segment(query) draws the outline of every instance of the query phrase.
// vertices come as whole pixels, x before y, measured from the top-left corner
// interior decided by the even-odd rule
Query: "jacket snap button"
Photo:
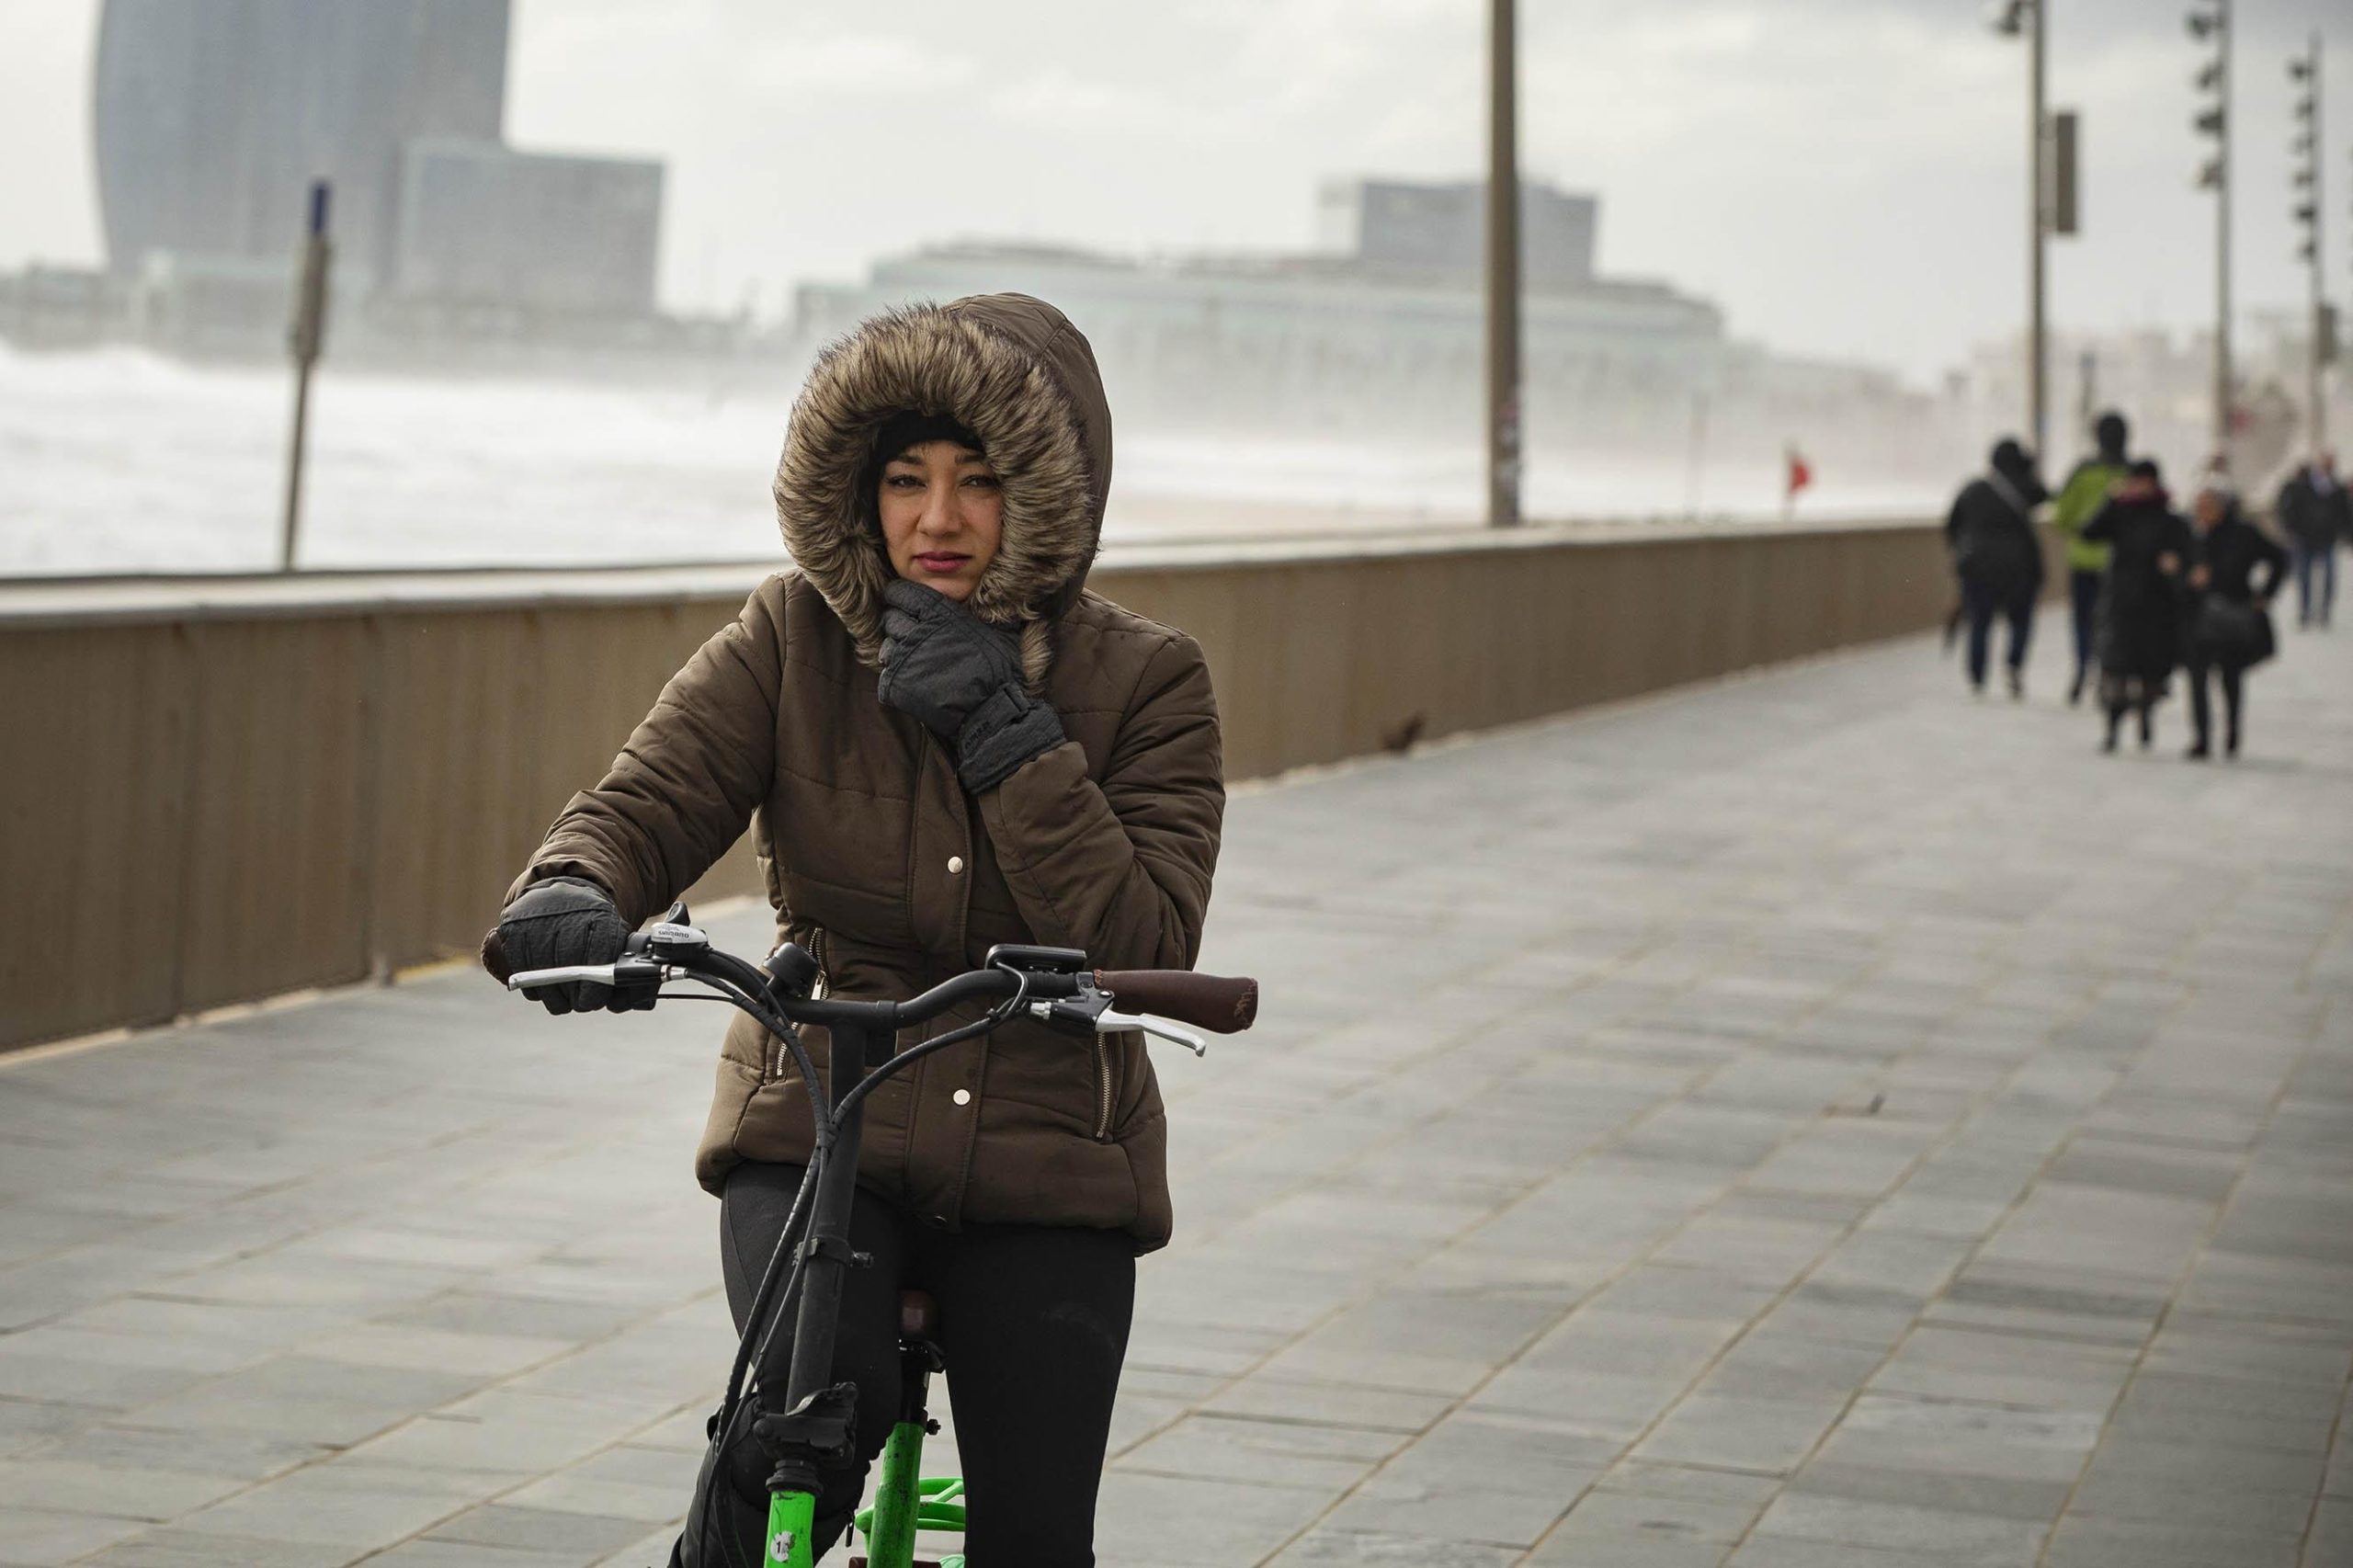
[[[970,1089],[960,1088],[955,1090],[952,1096],[953,1102],[960,1107],[968,1105],[972,1097]]]
[[[947,861],[947,869],[949,874],[953,875],[961,873],[964,866],[964,861],[961,856],[951,856]]]

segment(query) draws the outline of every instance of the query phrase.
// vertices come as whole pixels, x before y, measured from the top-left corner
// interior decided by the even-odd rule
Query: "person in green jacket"
[[[2110,546],[2082,538],[2084,526],[2103,507],[2113,487],[2127,476],[2129,426],[2121,415],[2112,411],[2102,414],[2095,424],[2096,453],[2077,465],[2063,487],[2053,506],[2052,523],[2064,541],[2069,570],[2075,663],[2068,699],[2071,705],[2079,704],[2092,663],[2102,580],[2110,562]]]

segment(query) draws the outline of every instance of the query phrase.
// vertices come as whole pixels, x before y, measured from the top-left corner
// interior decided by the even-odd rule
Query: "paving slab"
[[[2293,633],[2251,682],[2250,753],[2234,765],[2183,763],[2177,710],[2156,752],[2098,756],[2094,718],[2048,698],[1972,703],[1931,643],[1917,639],[1590,715],[1235,791],[1203,965],[1262,977],[1263,1023],[1203,1060],[1164,1058],[1178,1236],[1146,1261],[1100,1515],[1102,1560],[1129,1568],[1512,1568],[2310,1567],[2353,1559],[2353,637]],[[0,1064],[0,1563],[149,1568],[648,1568],[665,1559],[730,1348],[715,1258],[716,1212],[685,1169],[703,1117],[717,1017],[709,1008],[552,1020],[460,969]],[[713,911],[723,943],[757,946],[760,914]],[[953,1402],[930,1469],[954,1468]]]

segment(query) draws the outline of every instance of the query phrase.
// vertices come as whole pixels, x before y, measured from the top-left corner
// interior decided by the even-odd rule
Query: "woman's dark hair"
[[[2131,466],[2129,472],[2133,478],[2145,480],[2154,483],[2160,483],[2162,478],[2160,465],[2154,459],[2143,459],[2134,461]]]
[[[860,472],[855,502],[861,510],[868,531],[879,545],[881,539],[878,497],[881,471],[888,462],[913,449],[936,440],[945,440],[976,453],[985,453],[980,438],[958,420],[947,415],[904,410],[888,416],[878,428],[866,462]]]
[[[910,449],[935,440],[946,440],[977,453],[985,451],[978,437],[951,415],[907,410],[893,414],[878,427],[869,463],[878,478],[881,466]]]

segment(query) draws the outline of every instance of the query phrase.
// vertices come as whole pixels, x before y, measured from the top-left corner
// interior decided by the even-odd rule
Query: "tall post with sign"
[[[2004,0],[1992,16],[1994,30],[2007,38],[2026,37],[2029,46],[2029,125],[2027,181],[2028,301],[2025,368],[2028,437],[2038,461],[2047,461],[2050,390],[2048,335],[2048,239],[2052,233],[2075,233],[2072,209],[2075,176],[2073,159],[2075,119],[2072,114],[2052,118],[2048,107],[2048,0]]]
[[[1490,28],[1490,132],[1485,235],[1487,273],[1486,310],[1488,523],[1494,527],[1512,527],[1520,523],[1521,426],[1519,190],[1517,162],[1515,0],[1492,0]]]
[[[2050,230],[2048,115],[2047,111],[2047,0],[2030,0],[2029,227],[2029,437],[2037,463],[2047,466],[2048,396],[2047,291],[2047,239]]]
[[[2200,41],[2212,40],[2215,52],[2195,79],[2199,88],[2213,97],[2193,123],[2198,131],[2216,142],[2215,155],[2199,172],[2198,186],[2215,191],[2217,205],[2216,315],[2213,373],[2213,426],[2218,457],[2227,462],[2235,433],[2234,380],[2232,351],[2231,203],[2231,0],[2208,0],[2186,18],[2192,36]]]
[[[306,448],[308,400],[312,373],[323,346],[332,247],[328,231],[330,187],[324,180],[312,183],[307,208],[307,220],[290,345],[295,367],[295,398],[282,522],[279,571],[291,572],[295,566]]]
[[[2048,162],[2048,193],[2042,206],[2045,224],[2041,244],[2047,244],[2048,238],[2073,238],[2081,231],[2081,116],[2075,110],[2058,110],[2048,115],[2049,141]],[[2038,421],[2038,459],[2043,458],[2040,426]],[[2087,369],[2083,371],[2082,388],[2088,389],[2091,372]],[[2043,362],[2048,363],[2047,344],[2042,351]]]
[[[2322,157],[2324,116],[2322,39],[2315,32],[2303,57],[2289,62],[2289,77],[2302,89],[2291,110],[2300,127],[2291,149],[2299,158],[2292,176],[2299,192],[2291,215],[2303,234],[2298,253],[2311,278],[2306,429],[2308,457],[2314,461],[2326,444],[2325,375],[2334,350],[2335,324],[2324,290],[2322,196],[2323,190]]]

